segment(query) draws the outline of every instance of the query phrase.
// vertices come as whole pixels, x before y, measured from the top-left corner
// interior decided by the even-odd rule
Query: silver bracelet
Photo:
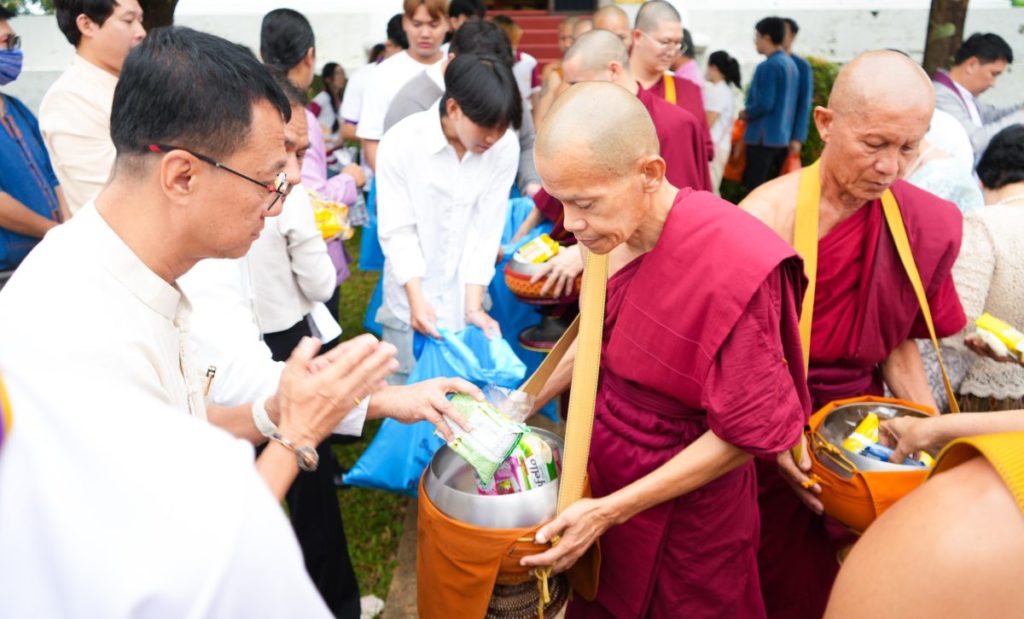
[[[260,398],[253,402],[251,411],[253,423],[257,429],[264,437],[269,438],[277,431],[277,427],[269,417],[265,407],[265,404],[268,398]]]
[[[296,454],[297,463],[299,468],[304,471],[309,472],[316,471],[319,463],[319,457],[315,449],[309,446],[297,446],[291,441],[276,431],[269,436],[270,440],[277,442]]]

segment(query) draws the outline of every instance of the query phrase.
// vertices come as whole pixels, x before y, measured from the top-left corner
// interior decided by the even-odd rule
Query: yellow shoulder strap
[[[959,439],[946,446],[940,454],[931,475],[950,469],[980,454],[984,456],[1004,481],[1020,508],[1024,513],[1024,432],[1015,432],[977,436]]]
[[[557,507],[558,514],[583,496],[589,456],[600,365],[608,267],[608,256],[588,252],[581,294],[578,345],[573,369],[562,470]]]
[[[2,443],[4,438],[10,431],[12,424],[12,411],[8,396],[2,375],[0,375],[0,443]]]
[[[803,259],[805,270],[809,283],[803,302],[800,323],[800,331],[804,352],[805,370],[809,365],[809,356],[816,284],[818,250],[820,190],[821,185],[819,161],[802,170],[799,185],[794,233],[794,248]],[[912,252],[906,230],[897,201],[891,191],[887,190],[882,197],[883,212],[905,271],[912,285],[931,337],[937,355],[942,376],[952,412],[959,412],[959,407],[944,365],[927,298]]]
[[[663,74],[663,80],[665,92],[665,100],[674,105],[677,103],[676,85],[672,75],[667,72]]]

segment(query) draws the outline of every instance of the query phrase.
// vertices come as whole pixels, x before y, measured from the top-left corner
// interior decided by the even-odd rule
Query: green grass
[[[362,595],[375,595],[385,600],[397,565],[397,549],[403,530],[404,514],[410,502],[406,497],[386,492],[354,487],[337,490],[342,512],[350,553]],[[361,229],[357,229],[356,235],[345,244],[354,258],[351,277],[342,284],[339,319],[346,340],[365,332],[362,324],[364,315],[380,273],[359,271],[357,267]],[[380,421],[371,421],[366,423],[362,441],[334,448],[342,467],[351,467],[372,440],[380,426]]]

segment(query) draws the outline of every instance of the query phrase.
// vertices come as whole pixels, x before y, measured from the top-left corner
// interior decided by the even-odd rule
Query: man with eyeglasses
[[[86,203],[97,195],[110,177],[115,157],[115,149],[110,137],[111,103],[124,60],[131,49],[142,41],[146,34],[142,24],[143,11],[136,0],[55,0],[54,5],[58,26],[76,52],[69,67],[48,90],[40,105],[39,124],[57,176],[66,192],[68,212],[72,216]]]
[[[631,41],[630,68],[642,88],[683,108],[699,120],[703,126],[705,148],[710,161],[714,155],[714,147],[707,124],[701,88],[690,82],[671,73],[670,68],[682,49],[683,39],[683,27],[680,15],[671,4],[662,0],[652,0],[642,5],[637,14]]]
[[[0,134],[0,199],[0,272],[13,270],[48,231],[62,221],[62,212],[65,207],[63,192],[53,171],[36,119],[24,104],[16,98],[0,93],[0,123],[4,127]],[[0,87],[15,81],[21,73],[22,61],[21,41],[8,22],[16,14],[0,6]],[[8,278],[0,273],[0,288]]]
[[[174,27],[158,29],[128,56],[113,100],[110,127],[117,154],[112,181],[70,221],[47,234],[0,293],[0,364],[17,417],[0,458],[0,616],[134,617],[141,609],[160,617],[331,616],[303,570],[300,554],[278,503],[299,472],[318,468],[315,446],[396,367],[393,347],[364,335],[318,357],[316,340],[301,341],[281,373],[277,390],[263,405],[275,429],[254,467],[252,446],[202,422],[209,418],[238,435],[253,433],[252,404],[207,407],[204,396],[210,377],[203,381],[189,345],[190,303],[176,282],[202,258],[238,258],[247,252],[268,218],[277,215],[299,167],[286,153],[284,127],[292,108],[268,71],[243,47],[208,34]]]

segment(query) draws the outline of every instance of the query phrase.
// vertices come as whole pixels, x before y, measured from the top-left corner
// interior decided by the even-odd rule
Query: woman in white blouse
[[[978,163],[977,172],[982,184],[987,206],[973,210],[965,215],[962,247],[953,271],[956,286],[969,321],[966,333],[974,332],[973,322],[985,311],[1018,328],[1024,327],[1024,125],[1015,125],[1005,129],[995,136]],[[967,373],[959,388],[963,411],[1006,410],[1024,408],[1024,366],[1014,363],[1001,363],[986,357],[971,357]],[[952,339],[952,345],[962,349],[964,333]]]
[[[377,317],[383,327],[383,339],[396,345],[401,369],[388,380],[394,384],[403,382],[415,364],[412,350],[413,332],[439,338],[438,327],[460,332],[468,323],[479,327],[492,336],[499,335],[497,322],[484,310],[484,292],[493,277],[510,191],[516,174],[519,152],[518,140],[509,127],[519,128],[524,109],[510,65],[495,57],[460,53],[448,65],[445,72],[445,92],[437,107],[413,114],[392,127],[380,142],[377,157],[378,234],[385,257],[383,303]]]
[[[729,158],[731,147],[732,129],[739,111],[739,103],[741,76],[738,61],[724,51],[716,51],[709,56],[704,93],[704,100],[707,123],[710,128],[715,150],[711,168],[712,186],[717,196],[726,163]]]

